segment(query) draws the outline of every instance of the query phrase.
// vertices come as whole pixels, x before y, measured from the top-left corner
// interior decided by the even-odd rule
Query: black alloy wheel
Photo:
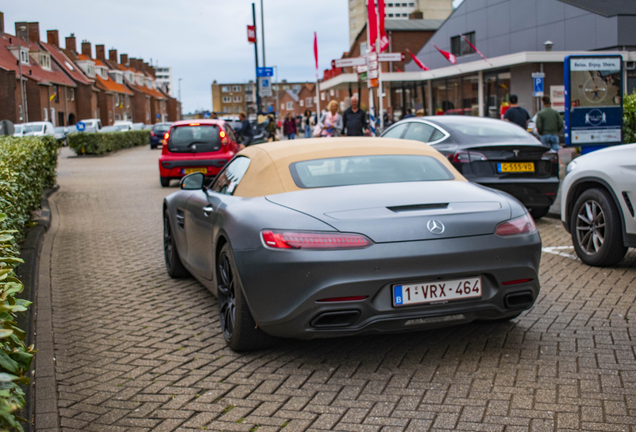
[[[221,328],[226,342],[230,343],[234,330],[236,315],[236,299],[235,292],[234,275],[227,252],[223,252],[220,257],[218,265],[218,286],[217,284]]]
[[[187,277],[191,275],[183,265],[179,256],[174,237],[172,231],[167,210],[164,214],[164,257],[167,271],[170,277],[175,279]]]
[[[217,259],[217,295],[219,310],[220,325],[225,340],[231,349],[235,351],[249,351],[268,347],[274,344],[278,339],[263,332],[255,321],[250,311],[245,297],[232,252],[228,243],[222,247]]]
[[[581,260],[588,265],[597,266],[610,266],[619,263],[625,255],[627,250],[622,241],[621,219],[612,198],[604,189],[591,189],[584,192],[577,200],[572,211],[570,229],[575,251]]]

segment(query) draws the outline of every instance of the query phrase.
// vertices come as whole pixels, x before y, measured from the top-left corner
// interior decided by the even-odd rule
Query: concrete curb
[[[42,396],[50,391],[45,377],[51,377],[55,385],[51,319],[50,284],[49,272],[50,262],[40,263],[40,257],[45,256],[50,256],[50,247],[47,253],[44,247],[46,233],[51,225],[51,211],[48,198],[59,189],[59,184],[45,192],[41,202],[41,212],[39,222],[30,229],[20,251],[24,263],[15,270],[17,275],[24,285],[24,290],[20,297],[33,302],[33,306],[29,310],[27,314],[18,317],[18,325],[26,331],[26,341],[27,345],[35,343],[38,350],[32,369],[32,381],[29,388],[25,388],[27,404],[21,416],[31,420],[28,424],[23,425],[26,432],[45,429],[36,427],[34,422],[41,411],[48,404]],[[55,395],[55,421],[57,424],[57,398],[55,387],[51,388]],[[42,328],[42,320],[47,321],[47,315],[49,324],[48,335],[46,329]],[[44,269],[47,273],[47,278],[41,276]],[[51,341],[48,345],[44,342],[47,338]],[[43,282],[49,284],[43,288]],[[48,307],[45,301],[48,297]]]

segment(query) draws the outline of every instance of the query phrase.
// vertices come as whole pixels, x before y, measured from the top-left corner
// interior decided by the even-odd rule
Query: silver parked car
[[[336,138],[327,140],[289,141],[247,147],[228,163],[209,186],[200,172],[183,177],[180,190],[167,197],[164,203],[164,243],[166,267],[170,277],[194,276],[218,297],[220,321],[225,340],[233,350],[255,349],[266,345],[272,336],[302,338],[334,337],[354,334],[396,332],[437,327],[482,320],[512,319],[533,305],[540,288],[538,274],[542,241],[525,206],[509,195],[468,182],[443,155],[424,143],[406,140],[367,138]]]

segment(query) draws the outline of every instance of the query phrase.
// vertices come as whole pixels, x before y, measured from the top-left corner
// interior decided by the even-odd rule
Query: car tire
[[[225,244],[219,254],[216,265],[217,269],[217,293],[220,323],[223,336],[226,342],[233,351],[250,351],[269,347],[275,343],[276,339],[259,328],[250,311],[246,301],[232,252],[229,244]]]
[[[589,189],[582,193],[576,201],[572,210],[570,222],[570,228],[573,245],[578,257],[586,264],[593,266],[612,266],[619,263],[625,255],[627,250],[622,241],[621,219],[613,199],[608,192],[602,189]]]
[[[171,178],[167,177],[160,177],[161,186],[164,187],[169,187],[170,185]]]
[[[531,208],[530,213],[534,220],[537,220],[547,215],[550,207],[539,207],[535,208]]]
[[[168,274],[171,278],[178,279],[185,278],[191,276],[189,272],[183,264],[180,258],[174,237],[167,210],[164,214],[164,255],[166,267]]]
[[[150,145],[150,149],[153,150],[157,147],[151,144]]]

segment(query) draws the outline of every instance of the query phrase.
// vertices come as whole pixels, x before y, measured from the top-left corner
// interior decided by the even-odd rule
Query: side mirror
[[[197,172],[198,173],[193,173],[186,176],[180,181],[180,186],[182,190],[199,190],[203,188],[204,181],[204,177],[203,173]]]

